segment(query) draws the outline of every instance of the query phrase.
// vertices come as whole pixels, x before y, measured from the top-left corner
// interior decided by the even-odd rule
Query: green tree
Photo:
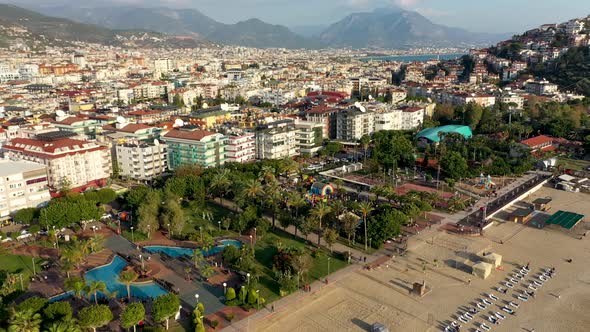
[[[331,252],[332,250],[332,246],[336,241],[338,238],[338,232],[335,230],[331,228],[327,228],[324,232],[323,235],[324,239],[327,244]]]
[[[107,204],[113,202],[117,197],[117,195],[115,191],[109,188],[104,188],[97,191],[99,202],[103,204]]]
[[[133,327],[134,332],[136,331],[136,325],[141,321],[145,319],[145,308],[141,302],[134,302],[125,307],[122,313],[120,318],[121,326],[127,329]]]
[[[142,185],[140,186],[134,187],[134,188],[128,191],[125,197],[125,201],[129,207],[133,210],[135,210],[145,201],[148,194],[151,190],[146,186]]]
[[[34,219],[38,217],[39,210],[36,208],[25,208],[17,211],[14,216],[13,219],[15,222],[25,224],[31,224],[31,223]]]
[[[231,301],[235,299],[236,297],[235,289],[231,287],[228,287],[225,296],[226,297],[226,301]]]
[[[466,121],[466,125],[470,126],[472,128],[470,129],[475,129],[478,125],[479,124],[483,114],[483,110],[482,107],[477,104],[473,103],[469,103],[466,107],[465,113]]]
[[[64,287],[66,291],[71,291],[76,298],[80,299],[85,290],[85,284],[83,280],[79,277],[71,277],[73,278],[69,278],[64,281]]]
[[[25,300],[18,305],[17,308],[18,311],[24,311],[29,310],[35,313],[40,313],[45,306],[47,305],[48,301],[46,298],[43,298],[38,296],[34,296]]]
[[[91,280],[86,287],[86,290],[85,290],[87,294],[91,294],[94,296],[95,304],[98,304],[98,300],[97,298],[98,292],[100,292],[105,293],[107,289],[106,285],[104,281],[96,280]]]
[[[8,332],[39,332],[42,320],[41,315],[37,313],[32,310],[20,310],[18,311],[13,311],[10,318],[9,323]]]
[[[127,295],[129,301],[131,298],[131,290],[130,288],[131,284],[137,280],[139,276],[138,275],[134,270],[130,269],[131,270],[126,270],[121,272],[119,276],[119,281],[126,285],[127,291]]]
[[[71,319],[73,315],[73,311],[71,306],[69,302],[63,301],[60,301],[48,304],[43,311],[43,315],[47,321],[52,321],[63,320],[67,320]]]
[[[143,202],[139,204],[137,226],[139,231],[145,234],[151,235],[151,231],[156,231],[159,227],[159,222],[158,218],[159,212],[159,207],[161,203],[161,199],[159,193],[155,191],[148,191],[145,196]]]
[[[442,168],[447,176],[453,180],[457,180],[461,178],[467,177],[469,169],[467,162],[461,155],[461,154],[455,151],[450,151],[443,156],[440,161],[441,168]]]
[[[355,233],[359,223],[359,218],[355,215],[351,213],[347,213],[341,218],[340,223],[341,228],[347,236],[348,242],[350,246],[351,243],[351,239],[352,237]]]
[[[161,216],[161,220],[162,226],[166,226],[166,230],[170,224],[169,228],[172,233],[171,235],[175,233],[180,235],[184,227],[186,222],[184,217],[184,213],[182,209],[176,200],[169,199],[166,203]]]
[[[71,319],[67,319],[54,322],[49,325],[44,331],[45,332],[82,332],[82,330],[76,320],[69,318]]]
[[[317,242],[318,248],[320,245],[322,230],[322,220],[327,214],[331,212],[331,207],[326,203],[322,201],[321,201],[316,204],[316,206],[312,209],[311,214],[313,217],[317,218],[318,222],[318,238]]]
[[[342,150],[343,146],[341,143],[335,142],[329,142],[329,143],[325,145],[321,152],[322,153],[329,156],[334,157],[334,155]]]
[[[414,147],[411,141],[401,134],[393,131],[383,131],[375,133],[374,138],[375,143],[372,156],[386,171],[390,170],[394,170],[398,167],[403,166],[414,166],[415,157],[414,154]]]
[[[371,141],[371,137],[368,135],[363,135],[360,140],[360,143],[363,149],[364,153],[364,160],[366,163],[367,152]]]
[[[97,328],[107,325],[113,319],[113,315],[111,309],[106,305],[100,305],[96,304],[81,309],[78,314],[80,325],[86,328],[91,328],[95,332]]]
[[[387,240],[400,234],[402,225],[406,224],[408,219],[406,215],[390,206],[383,206],[379,208],[379,213],[372,217],[368,227],[368,235],[372,242],[372,247],[378,247],[384,243]]]
[[[227,193],[231,185],[230,174],[228,169],[218,169],[213,177],[210,182],[209,187],[212,191],[218,195],[221,205],[222,199]]]
[[[373,211],[373,207],[370,201],[364,201],[359,203],[358,203],[356,209],[362,214],[363,218],[364,233],[365,237],[364,241],[365,247],[365,251],[367,251],[367,216]]]
[[[166,322],[166,331],[169,327],[169,319],[175,315],[179,311],[180,301],[178,296],[174,294],[166,294],[156,298],[153,302],[152,309],[152,315],[153,319],[157,322]]]

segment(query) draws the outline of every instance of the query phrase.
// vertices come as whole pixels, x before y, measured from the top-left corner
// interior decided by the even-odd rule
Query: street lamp
[[[250,240],[251,244],[252,247],[253,244],[253,239],[252,235],[249,235]]]
[[[254,242],[256,242],[257,238],[256,240],[257,230],[255,226],[254,229]]]
[[[259,290],[256,290],[257,298],[257,310],[259,311],[260,309],[259,304],[260,306],[260,301]]]
[[[92,228],[94,235],[96,235],[96,226],[93,225]]]
[[[33,275],[36,275],[35,264],[35,259],[36,258],[32,257],[32,261]]]
[[[203,242],[202,226],[199,226],[200,233],[201,243]]]
[[[195,294],[196,301],[197,305],[199,302],[199,294]]]
[[[171,238],[170,223],[167,223],[168,231],[168,236],[170,240]]]
[[[247,281],[249,287],[250,277],[250,273],[247,273]]]
[[[144,267],[144,262],[143,257],[140,253],[139,257],[141,262],[142,268],[142,272],[145,268]]]
[[[132,238],[132,242],[134,242],[134,231],[133,233],[134,227],[132,226],[130,227]]]
[[[148,235],[147,233],[148,238],[150,238],[151,230],[151,225],[149,224],[147,225],[148,231]]]
[[[224,297],[226,295],[226,291],[227,283],[224,282],[223,284],[224,290]]]
[[[328,276],[330,273],[330,265],[331,257],[329,257],[327,258],[328,266]]]
[[[54,233],[56,244],[56,248],[59,249],[59,244],[58,235],[56,231],[55,230],[55,226],[56,225],[52,226],[54,231]]]
[[[221,231],[221,221],[218,221],[218,226],[220,233]]]

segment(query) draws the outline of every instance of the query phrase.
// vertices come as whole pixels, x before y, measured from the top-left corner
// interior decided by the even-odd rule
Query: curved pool
[[[189,248],[166,246],[147,246],[143,248],[151,253],[158,253],[162,252],[171,257],[176,258],[183,256],[191,257],[195,249]],[[204,257],[214,255],[223,251],[226,246],[231,245],[241,249],[242,244],[240,241],[231,239],[226,239],[224,240],[220,240],[221,244],[210,249],[206,251],[202,250]]]
[[[117,291],[117,297],[127,297],[127,288],[125,284],[118,281],[119,274],[127,264],[125,260],[119,256],[115,256],[110,264],[95,268],[85,273],[85,278],[86,282],[95,280],[104,281],[107,287],[108,292],[112,292]],[[149,283],[137,284],[139,283],[131,284],[130,288],[131,292],[131,296],[139,298],[154,298],[167,293],[162,287],[154,282],[147,282]]]

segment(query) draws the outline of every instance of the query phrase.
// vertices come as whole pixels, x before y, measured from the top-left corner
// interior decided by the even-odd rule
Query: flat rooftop
[[[45,165],[37,163],[25,161],[1,160],[0,161],[0,176],[7,176],[20,173],[37,170],[41,169],[45,169]]]

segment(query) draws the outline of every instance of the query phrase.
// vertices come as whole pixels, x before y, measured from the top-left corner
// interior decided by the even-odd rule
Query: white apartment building
[[[322,148],[324,136],[323,137],[324,125],[320,123],[316,123],[308,121],[295,121],[296,132],[296,136],[297,146],[299,150],[299,154],[313,156],[317,155],[318,151]]]
[[[402,115],[401,126],[400,130],[412,130],[420,127],[424,121],[425,109],[420,107],[409,107],[402,109]]]
[[[57,135],[62,133],[50,133],[42,135],[38,135],[36,139],[16,138],[2,147],[6,156],[12,159],[28,160],[45,165],[48,170],[48,183],[53,190],[57,190],[67,183],[71,189],[78,189],[83,190],[90,187],[103,187],[112,170],[111,158],[108,148],[91,141],[85,141],[68,138],[61,138]]]
[[[21,209],[41,206],[47,203],[51,198],[48,186],[47,170],[44,165],[31,162],[6,160],[0,160],[0,220],[7,219],[10,215]]]
[[[256,154],[256,145],[255,134],[251,133],[245,133],[247,134],[229,136],[225,150],[226,152],[226,162],[246,163],[255,160]]]
[[[151,144],[143,143],[139,144],[127,143],[119,144],[115,148],[118,167],[121,176],[141,181],[150,180],[163,174],[167,169],[167,161],[168,155],[167,145],[161,143]]]
[[[375,127],[374,122],[374,113],[372,112],[362,111],[356,108],[350,108],[336,114],[336,139],[351,142],[359,140],[362,137],[366,135],[371,135],[374,131]]]
[[[175,69],[176,69],[176,64],[174,60],[170,59],[158,59],[154,60],[154,72],[161,73],[159,74],[171,72]]]
[[[5,63],[0,63],[0,83],[20,79],[20,75],[18,71],[12,68],[9,64]]]
[[[514,109],[523,109],[524,105],[524,98],[521,96],[516,94],[510,93],[502,95],[499,99],[501,103],[508,105],[509,105],[509,108]]]
[[[375,128],[375,132],[387,130],[401,130],[402,124],[402,110],[393,110],[386,112],[380,113],[376,113],[374,121]]]
[[[525,85],[526,92],[537,95],[550,95],[554,94],[558,92],[558,86],[555,84],[545,80],[529,82]]]
[[[256,159],[280,159],[299,155],[297,144],[297,132],[293,120],[283,120],[271,123],[259,127],[256,132]]]

